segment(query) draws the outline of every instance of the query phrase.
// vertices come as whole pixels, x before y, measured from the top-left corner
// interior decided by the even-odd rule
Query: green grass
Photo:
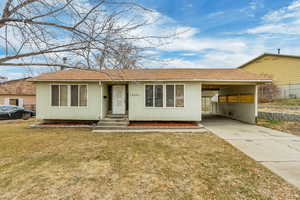
[[[299,98],[297,99],[281,99],[275,100],[272,102],[266,104],[274,105],[293,106],[300,106],[300,100]]]
[[[262,120],[266,123],[268,124],[275,125],[283,123],[282,121],[276,120],[262,119],[257,119],[259,120],[263,121]]]
[[[28,129],[28,121],[15,124],[0,124],[0,199],[115,199],[263,199],[299,199],[300,195],[299,191],[271,172],[222,140],[211,134],[190,134],[186,133],[178,134],[139,133],[115,134],[92,134],[90,130],[78,129]]]

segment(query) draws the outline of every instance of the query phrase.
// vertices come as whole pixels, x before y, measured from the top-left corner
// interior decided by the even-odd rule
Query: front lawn
[[[28,121],[14,124],[0,124],[0,199],[96,199],[223,199],[300,199],[299,191],[271,172],[246,156],[222,140],[211,134],[190,134],[186,133],[178,134],[127,134],[92,134],[90,130],[70,129],[28,129]]]

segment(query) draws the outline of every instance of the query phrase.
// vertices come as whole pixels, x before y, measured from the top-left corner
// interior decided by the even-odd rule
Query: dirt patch
[[[56,126],[75,126],[86,125],[90,125],[90,126],[94,124],[95,124],[95,122],[89,121],[55,121],[51,122],[43,122],[38,125]]]
[[[40,121],[35,118],[30,118],[28,119],[16,119],[12,120],[14,119],[10,120],[0,120],[0,124],[18,124],[26,122],[24,121],[28,122],[32,122],[31,123],[35,122],[39,122]]]
[[[300,198],[300,192],[295,188],[276,175],[217,137],[212,134],[179,134],[157,133],[95,134],[83,129],[28,129],[29,122],[17,124],[0,124],[0,200],[17,199],[104,199],[163,199],[258,199],[267,200],[271,199],[282,200]]]

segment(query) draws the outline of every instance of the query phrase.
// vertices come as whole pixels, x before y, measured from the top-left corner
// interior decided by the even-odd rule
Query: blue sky
[[[149,27],[147,30],[155,34],[168,30],[185,31],[176,38],[172,40],[168,45],[159,47],[153,51],[147,53],[161,58],[162,62],[145,63],[145,67],[175,67],[198,68],[223,68],[236,67],[265,52],[272,53],[277,53],[277,48],[281,48],[282,54],[287,54],[300,55],[300,0],[203,0],[137,0],[143,5],[156,11],[157,16],[160,20],[157,25]],[[1,68],[0,75],[7,75],[10,79],[22,77],[25,71],[18,68]]]
[[[148,0],[139,1],[146,6],[158,11],[163,17],[170,18],[179,26],[191,28],[190,34],[173,42],[171,48],[165,49],[159,54],[168,61],[167,67],[173,67],[214,68],[218,67],[223,68],[236,67],[265,52],[276,53],[279,47],[283,54],[289,54],[300,55],[300,0],[243,0],[239,1],[233,0],[218,0],[214,1],[208,0],[166,0],[162,1]]]

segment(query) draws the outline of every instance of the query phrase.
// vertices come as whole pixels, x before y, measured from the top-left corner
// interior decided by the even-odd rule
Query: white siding
[[[254,103],[218,103],[218,114],[219,114],[233,118],[244,122],[251,123],[255,123],[256,115],[256,104],[257,100],[256,99]],[[248,94],[256,94],[256,86],[229,86],[220,90],[219,95],[227,95]]]
[[[66,120],[99,120],[101,115],[101,91],[99,83],[72,83],[75,84],[87,84],[88,86],[87,90],[88,94],[87,99],[88,97],[87,107],[52,107],[51,104],[50,87],[50,83],[37,83],[37,88],[36,86],[37,92],[36,98],[37,100],[36,104],[37,112],[37,118],[41,119]],[[60,83],[63,84],[69,84],[67,83]]]
[[[145,107],[145,97],[144,84],[154,84],[152,83],[129,83],[129,120],[136,121],[144,121],[149,120],[156,121],[201,121],[201,83],[196,83],[187,82],[183,83],[175,83],[178,84],[185,84],[185,103],[184,101],[185,106],[182,108],[153,108]],[[161,84],[156,82],[155,84]]]

